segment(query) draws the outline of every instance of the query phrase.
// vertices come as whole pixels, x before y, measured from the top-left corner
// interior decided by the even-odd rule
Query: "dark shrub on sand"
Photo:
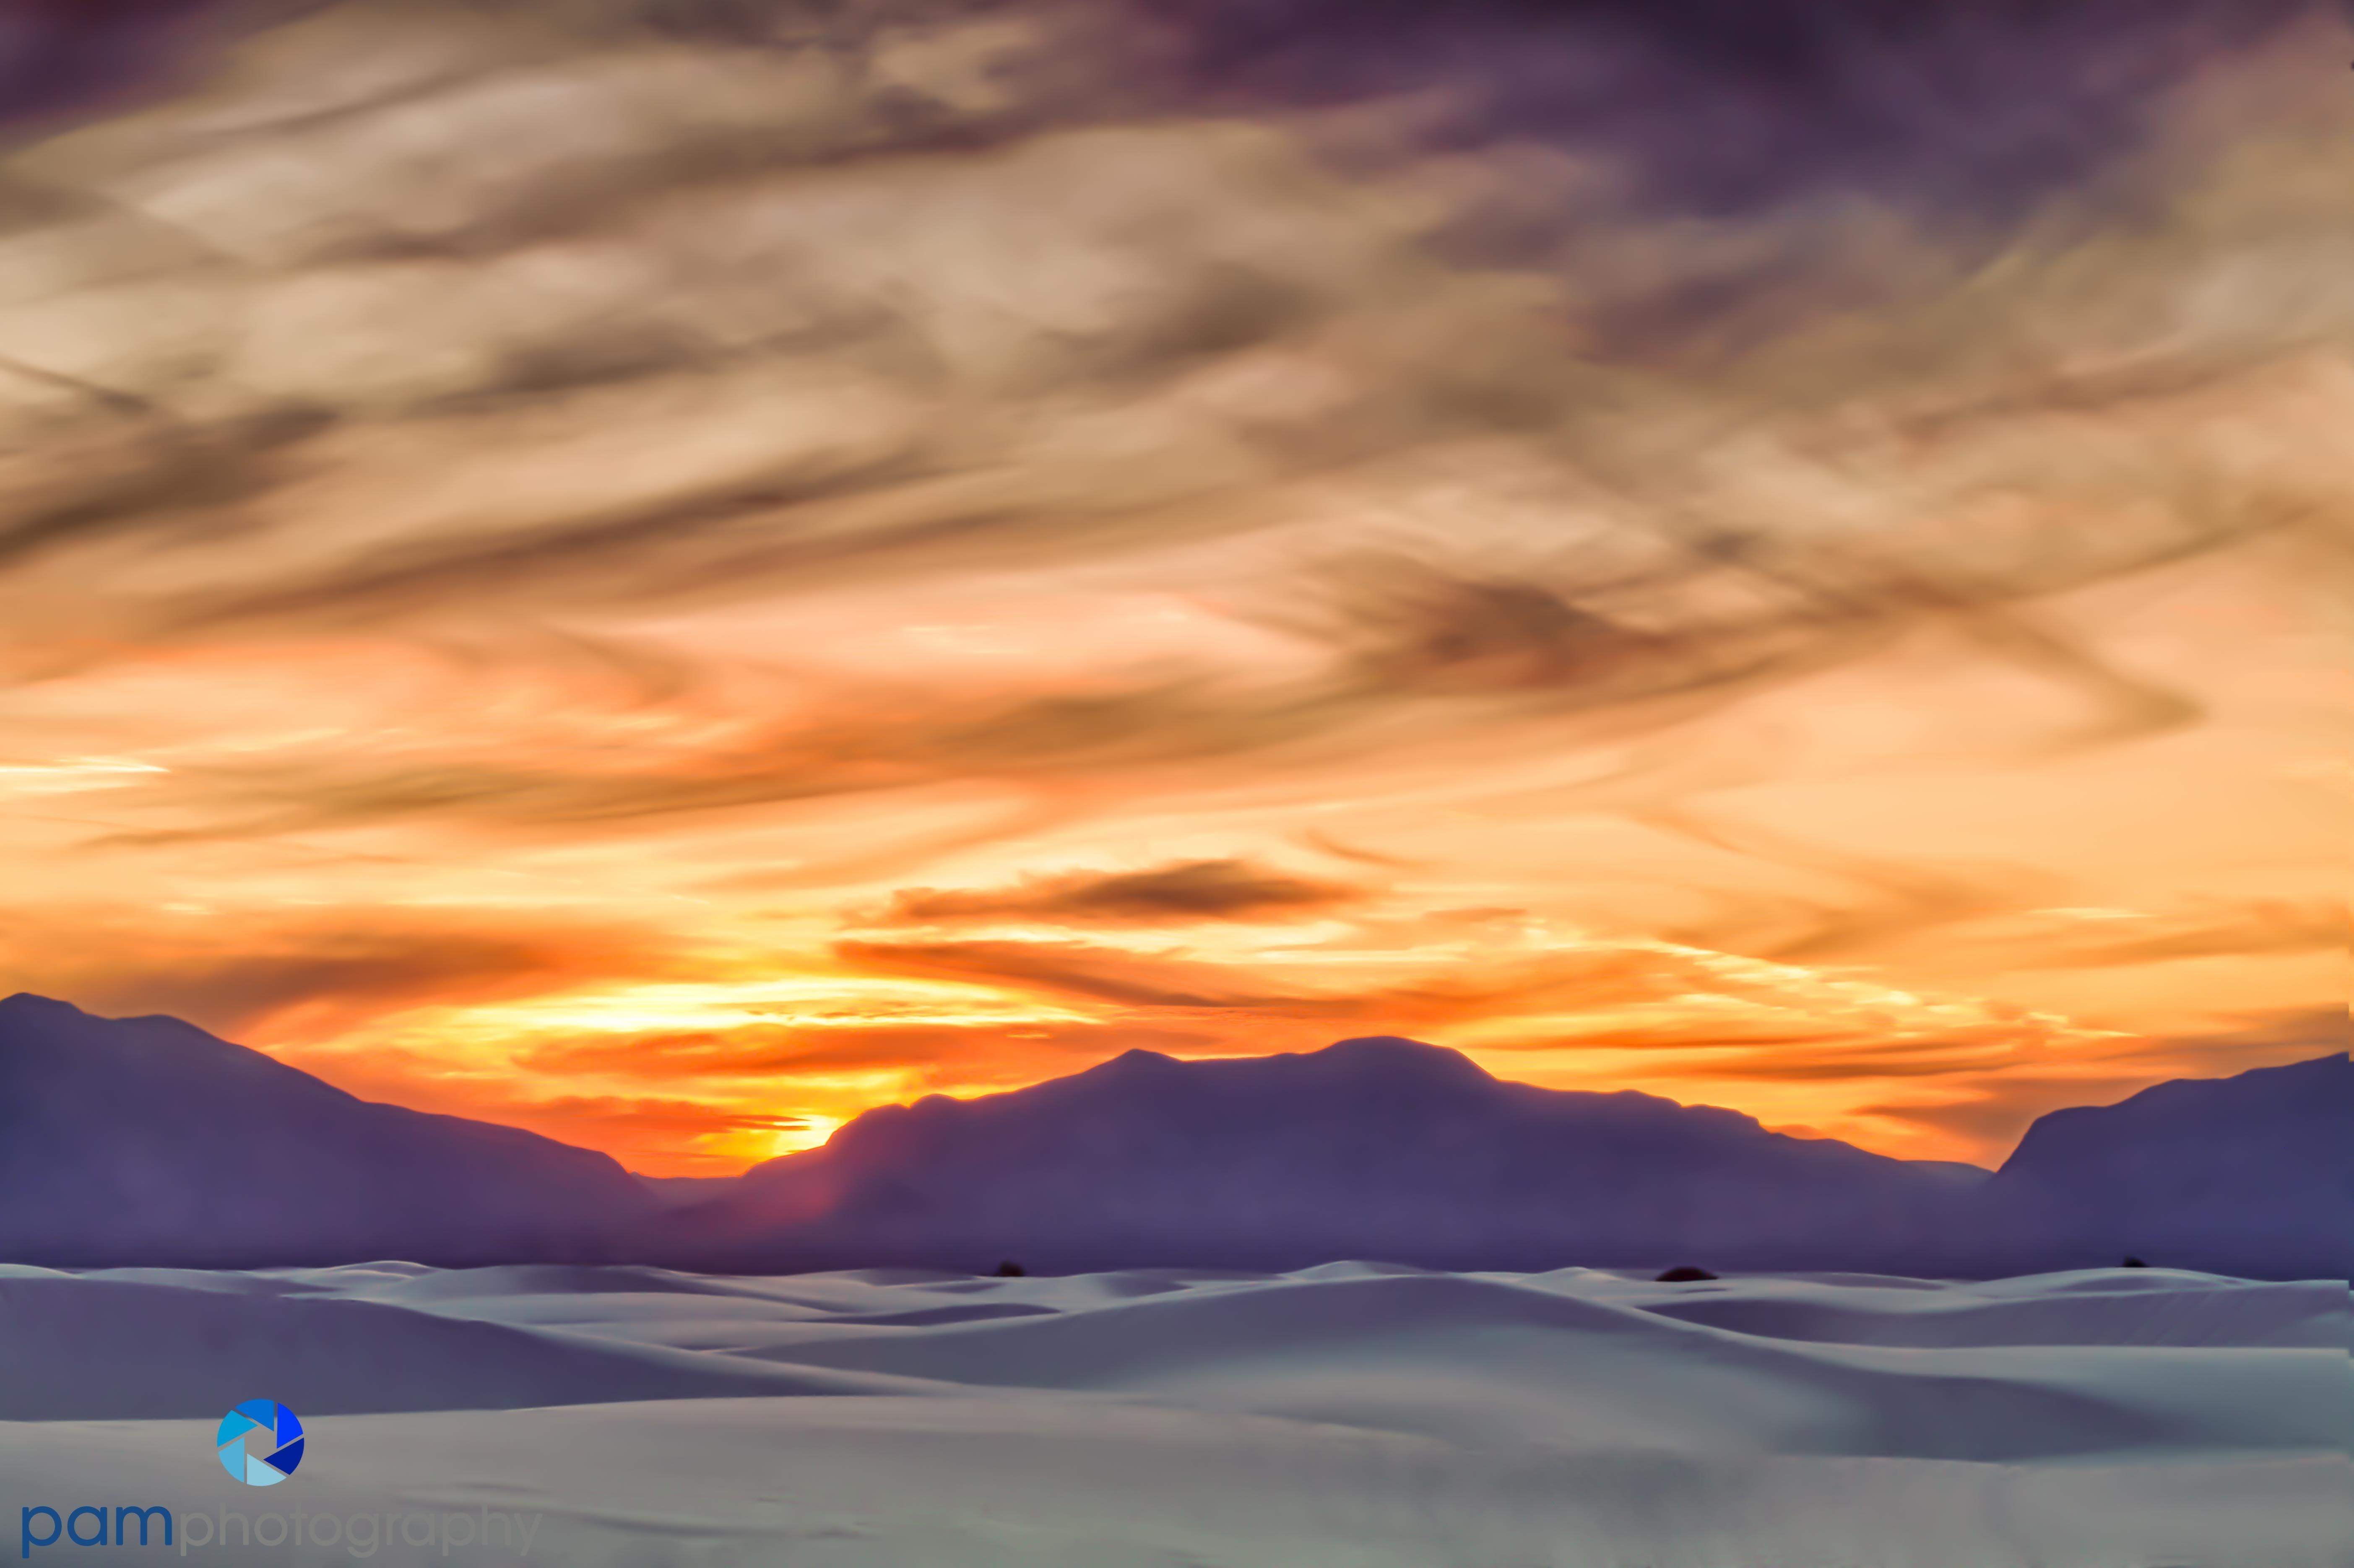
[[[1705,1281],[1717,1279],[1718,1276],[1710,1271],[1691,1266],[1679,1266],[1669,1269],[1656,1277],[1659,1282],[1686,1282]]]

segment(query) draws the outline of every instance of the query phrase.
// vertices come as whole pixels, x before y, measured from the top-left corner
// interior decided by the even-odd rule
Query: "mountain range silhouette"
[[[60,1266],[252,1266],[399,1257],[444,1266],[498,1262],[634,1262],[758,1273],[877,1266],[982,1270],[1009,1258],[1037,1273],[1171,1265],[1283,1270],[1348,1256],[1452,1269],[1587,1266],[1843,1270],[1969,1277],[2114,1265],[2129,1253],[2163,1266],[2272,1278],[2346,1277],[2354,1267],[2354,1067],[2344,1053],[2221,1079],[2163,1083],[2110,1107],[2074,1107],[2041,1118],[1999,1171],[1886,1158],[1836,1140],[1775,1134],[1741,1113],[1637,1094],[1558,1091],[1496,1078],[1455,1051],[1392,1036],[1347,1040],[1314,1053],[1189,1062],[1139,1050],[1063,1078],[966,1101],[936,1097],[864,1113],[818,1149],[775,1160],[681,1201],[601,1155],[511,1128],[364,1102],[273,1059],[169,1018],[100,1020],[62,1002],[22,995],[0,1002],[0,1261]]]

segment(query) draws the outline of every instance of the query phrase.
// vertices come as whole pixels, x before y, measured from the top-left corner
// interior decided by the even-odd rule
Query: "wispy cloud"
[[[1447,1031],[1564,1082],[1601,1063],[1904,1147],[1987,1136],[2113,1035],[2062,1015],[2189,1037],[2221,1015],[2323,998],[2341,912],[2311,846],[2343,824],[2315,761],[2343,754],[2342,592],[2350,576],[2354,119],[2342,23],[2293,0],[1473,4],[1242,3],[826,9],[749,0],[513,6],[19,5],[0,22],[0,786],[10,980],[114,1008],[180,1011],[439,1105],[570,1106],[566,1125],[708,1163],[760,1114],[832,1116],[911,1087],[1010,1083],[1148,1036],[1203,1054],[1314,1043],[1318,1031]],[[746,1011],[782,978],[833,987],[824,1024]]]
[[[1185,862],[1140,871],[1033,874],[1007,887],[962,889],[911,888],[896,892],[877,924],[939,925],[980,921],[1008,921],[1063,925],[1172,925],[1210,920],[1290,920],[1323,913],[1363,899],[1365,891],[1350,884],[1309,878],[1267,869],[1237,857]]]
[[[407,908],[243,911],[226,920],[219,906],[193,906],[135,912],[60,904],[38,925],[24,921],[0,939],[0,974],[10,987],[67,997],[108,1015],[168,1013],[230,1036],[284,1038],[291,1033],[327,1033],[374,1017],[421,1007],[529,996],[625,973],[649,978],[674,971],[680,961],[674,938],[644,926],[546,916],[528,922],[491,915]]]

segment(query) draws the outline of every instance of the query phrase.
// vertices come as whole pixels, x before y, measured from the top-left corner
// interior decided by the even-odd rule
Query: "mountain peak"
[[[1300,1060],[1323,1066],[1388,1078],[1426,1082],[1490,1083],[1496,1081],[1486,1070],[1458,1051],[1400,1036],[1378,1035],[1345,1039],[1300,1056]]]
[[[0,1001],[0,1258],[79,1266],[131,1262],[228,1267],[386,1256],[472,1262],[596,1255],[619,1226],[652,1206],[645,1191],[608,1157],[506,1127],[365,1102],[289,1065],[167,1016],[104,1019],[57,1000],[20,992]]]
[[[1182,1058],[1138,1047],[1108,1059],[1077,1076],[1097,1081],[1175,1073],[1262,1073],[1271,1069],[1306,1071],[1320,1081],[1356,1084],[1473,1085],[1496,1083],[1492,1075],[1458,1051],[1405,1037],[1384,1035],[1345,1039],[1314,1050],[1269,1056]]]
[[[2244,1077],[2264,1077],[2276,1083],[2323,1083],[2342,1081],[2354,1074],[2354,1054],[2341,1051],[2317,1058],[2270,1067],[2252,1069],[2241,1075]]]
[[[1159,1071],[1178,1065],[1178,1060],[1165,1054],[1136,1047],[1097,1065],[1094,1071],[1125,1074]]]
[[[2346,1205],[2354,1199],[2354,1150],[2343,1134],[2354,1105],[2354,1060],[2336,1054],[2214,1078],[2176,1080],[2149,1086],[2115,1104],[2056,1109],[2034,1121],[1987,1189],[2027,1220],[2027,1234],[2048,1239],[2046,1250],[2023,1255],[2019,1266],[2041,1266],[2068,1253],[2121,1252],[2220,1273],[2338,1277],[2354,1262],[2347,1243]]]

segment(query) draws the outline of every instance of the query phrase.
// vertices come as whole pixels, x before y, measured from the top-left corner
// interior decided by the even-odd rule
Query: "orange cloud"
[[[724,1170],[877,1102],[1026,1082],[1137,1044],[1210,1056],[1413,1032],[1553,1084],[1653,1086],[1896,1150],[1986,1152],[2051,1097],[2299,1047],[2225,1044],[2217,1019],[2342,1002],[2344,780],[2354,237],[2323,193],[2354,181],[2354,101],[2310,62],[2344,58],[2345,29],[2301,4],[2200,0],[2148,29],[1976,16],[1952,102],[1898,101],[1871,62],[1923,60],[1917,40],[1810,28],[1767,82],[1654,7],[1603,47],[1582,25],[1474,5],[1446,26],[1498,69],[1433,79],[1460,55],[1214,2],[1177,17],[1049,7],[830,25],[822,50],[733,5],[643,50],[644,6],[483,13],[363,2],[237,20],[144,101],[98,111],[116,57],[0,147],[0,187],[22,195],[0,252],[0,957],[12,983],[111,1011],[181,1012],[368,1093],[557,1130],[659,1170]]]
[[[1074,873],[1024,877],[1013,886],[995,889],[901,888],[872,924],[933,925],[992,920],[1073,925],[1167,925],[1205,920],[1292,920],[1358,901],[1365,895],[1353,885],[1271,872],[1235,857],[1187,862],[1136,872]]]
[[[302,916],[280,908],[262,914],[190,908],[159,914],[66,906],[49,909],[40,924],[20,923],[0,940],[0,969],[13,987],[67,997],[108,1015],[169,1013],[232,1038],[310,1038],[406,1009],[532,996],[624,972],[648,977],[675,970],[680,960],[673,940],[640,926],[546,917],[519,921],[398,908],[329,910]]]

